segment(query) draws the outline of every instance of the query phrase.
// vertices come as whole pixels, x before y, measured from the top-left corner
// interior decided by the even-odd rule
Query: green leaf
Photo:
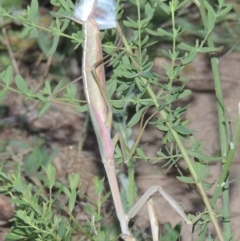
[[[15,78],[15,81],[17,86],[19,90],[22,94],[26,95],[30,92],[29,91],[28,87],[25,81],[22,77],[21,75],[17,74]]]
[[[62,25],[60,31],[63,32],[64,32],[69,25],[70,21],[70,19],[64,19],[62,23]]]
[[[39,8],[38,1],[36,0],[32,0],[31,3],[29,11],[29,20],[35,23],[39,22],[38,21],[39,12]]]
[[[101,180],[100,181],[96,175],[93,180],[95,190],[98,196],[101,196],[103,194],[104,188],[104,179]]]
[[[141,28],[146,28],[148,26],[150,19],[149,18],[145,18],[141,20],[140,19],[140,24]],[[139,21],[138,20],[138,22],[139,22]]]
[[[116,92],[117,86],[117,79],[114,79],[109,82],[111,83],[108,83],[107,90],[107,94],[108,98],[111,98],[114,93]]]
[[[185,0],[180,2],[179,0],[178,5],[176,10],[183,8],[184,6],[190,2],[189,0]]]
[[[21,240],[25,238],[24,236],[26,235],[22,234],[14,233],[13,232],[12,230],[10,234],[9,232],[6,236],[6,240],[10,241],[11,240],[17,240],[15,241],[20,240]]]
[[[43,116],[46,111],[50,108],[51,104],[51,102],[46,102],[40,111],[38,116],[39,118]]]
[[[53,42],[51,48],[48,53],[47,56],[48,57],[54,54],[56,51],[59,41],[59,36],[54,36],[53,38]]]
[[[148,28],[146,28],[146,32],[154,36],[159,36],[158,32],[156,31],[154,31]]]
[[[41,50],[45,55],[46,57],[52,44],[52,36],[48,36],[50,35],[46,32],[41,32],[38,37],[37,40],[38,45]]]
[[[12,182],[13,187],[16,191],[20,193],[24,193],[26,187],[20,178],[14,177],[16,178],[12,178],[14,179]]]
[[[206,1],[203,2],[205,7],[207,10],[207,26],[208,32],[211,32],[213,29],[215,25],[216,18],[216,14],[213,9],[211,5]]]
[[[196,49],[192,49],[190,53],[186,53],[185,56],[180,59],[181,63],[184,65],[186,65],[190,63],[195,59],[196,55],[197,54]]]
[[[77,174],[73,174],[69,175],[68,180],[69,178],[69,182],[70,190],[72,191],[77,189],[80,178],[80,174],[78,172]]]
[[[36,95],[36,99],[37,98],[43,102],[47,102],[48,100],[48,98],[44,96],[40,93]]]
[[[10,66],[8,66],[7,70],[6,70],[3,78],[3,82],[5,83],[7,87],[9,87],[13,78],[13,68],[10,64]]]
[[[164,241],[178,241],[181,233],[182,223],[180,223],[182,222],[178,223],[173,229],[170,223],[166,223],[164,226],[164,233],[162,237],[161,236],[159,240]]]
[[[73,230],[71,229],[67,229],[64,235],[64,237],[60,240],[67,241],[71,241],[72,237],[72,234]]]
[[[23,210],[17,210],[16,215],[16,216],[25,222],[27,218],[27,216]]]
[[[0,90],[0,100],[1,100],[6,96],[7,92],[8,92],[6,88],[2,88],[4,89]]]
[[[223,47],[216,48],[208,47],[201,47],[203,48],[198,48],[198,50],[197,51],[201,53],[218,52],[220,52],[221,51]]]
[[[232,8],[232,4],[225,4],[224,6],[226,7],[224,8],[220,11],[218,12],[216,17],[218,17],[216,18],[222,17],[226,15],[230,12]]]
[[[151,18],[153,17],[154,11],[154,10],[148,2],[147,2],[145,6],[145,13],[146,17]]]
[[[36,174],[38,170],[42,163],[41,153],[39,147],[34,147],[34,148],[31,154],[26,155],[24,158],[23,170],[24,170],[26,174]]]
[[[88,105],[86,104],[87,105],[82,105],[75,108],[76,112],[82,113],[88,111]]]
[[[156,128],[159,130],[164,132],[169,131],[169,127],[165,125],[156,125]]]
[[[207,165],[203,164],[199,162],[193,162],[192,164],[194,169],[198,176],[199,180],[203,181],[206,177],[208,177],[210,171]]]
[[[67,232],[65,223],[62,219],[57,226],[58,226],[57,234],[59,235],[60,239],[61,240],[65,241],[67,239],[61,239],[64,237],[66,230]]]
[[[0,6],[0,17],[2,17],[6,14],[6,10]]]
[[[152,68],[153,67],[153,63],[149,61],[147,64],[142,67],[144,72],[146,72],[147,73],[148,71],[149,73]]]
[[[188,184],[194,184],[195,182],[192,177],[177,176],[176,178],[180,181]]]
[[[72,100],[74,100],[75,97],[77,92],[77,89],[75,84],[70,84],[72,85],[67,86],[67,93],[63,95]]]
[[[149,40],[149,35],[145,35],[147,36],[143,39],[141,45],[142,43],[142,46],[146,44]]]
[[[103,196],[101,200],[103,204],[105,201],[106,203],[106,200],[110,197],[111,193],[109,192],[104,196]]]
[[[179,80],[180,81],[184,83],[187,83],[191,81],[191,79],[187,77],[181,77],[180,75]]]
[[[131,79],[137,76],[137,73],[135,72],[131,72],[127,71],[129,72],[124,72],[123,71],[122,76],[126,78]]]
[[[168,5],[161,1],[159,1],[159,5],[162,10],[168,15],[170,15],[171,10],[170,9]]]
[[[50,0],[50,3],[55,6],[60,7],[61,6],[59,0]]]
[[[210,183],[202,182],[204,189],[205,190],[210,190],[213,186],[215,183],[216,182]]]
[[[178,95],[178,99],[187,97],[187,96],[191,95],[192,91],[188,89],[186,89]]]
[[[49,81],[45,81],[45,87],[43,91],[44,95],[45,94],[51,95],[51,86]]]
[[[184,135],[191,135],[192,133],[192,131],[188,129],[188,128],[184,126],[179,125],[177,126],[172,126],[172,129],[176,131],[178,133]]]
[[[25,26],[21,32],[19,36],[21,38],[25,38],[29,33],[30,30],[31,32],[31,27],[29,26]]]
[[[125,54],[122,58],[123,66],[124,70],[132,70],[132,68],[130,60],[128,56],[126,55]]]
[[[32,39],[34,39],[38,38],[39,34],[38,36],[38,32],[37,28],[33,27],[30,32],[29,37]]]
[[[71,213],[75,207],[76,200],[77,196],[77,194],[76,190],[72,190],[69,197],[69,201],[68,206]]]
[[[42,168],[46,171],[45,172],[47,175],[49,181],[48,186],[48,188],[52,189],[55,184],[56,180],[56,168],[51,164],[50,164],[45,167]]]
[[[138,23],[129,17],[127,17],[128,21],[124,20],[123,23],[126,27],[138,29]]]
[[[63,186],[62,189],[63,187],[63,191],[68,198],[69,198],[71,194],[69,189],[67,187]]]
[[[196,48],[192,46],[182,42],[176,46],[179,47],[177,48],[187,51],[192,51],[193,48]]]
[[[55,94],[57,92],[59,92],[57,91],[61,89],[59,88],[61,88],[63,84],[63,80],[60,80],[57,85],[57,87],[56,85],[54,89],[53,90],[53,94]]]
[[[60,29],[60,24],[61,26],[60,19],[58,17],[55,21],[56,25],[56,28],[55,28],[57,31],[57,33]]]
[[[146,156],[142,149],[138,147],[136,150],[137,155],[142,158],[144,159]]]
[[[158,35],[159,36],[166,36],[173,37],[173,34],[170,32],[168,32],[161,28],[159,28],[157,29]]]
[[[62,5],[63,9],[70,11],[71,9],[69,7],[68,2],[70,1],[63,0],[59,0],[61,5]]]
[[[201,161],[206,162],[207,160],[208,164],[210,162],[219,162],[225,158],[223,157],[211,157],[206,155],[199,151],[191,151],[187,152],[192,156],[199,159]]]
[[[130,127],[134,126],[137,122],[138,123],[141,118],[143,113],[148,107],[149,106],[146,106],[144,107],[135,113],[128,123],[127,126]]]

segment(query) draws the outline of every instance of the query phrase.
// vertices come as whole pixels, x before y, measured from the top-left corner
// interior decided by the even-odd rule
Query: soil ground
[[[35,119],[36,115],[34,107],[35,102],[28,102],[28,108],[31,107],[27,117],[27,128],[19,128],[19,124],[9,124],[1,130],[0,137],[1,140],[17,140],[29,143],[30,147],[33,143],[34,134],[41,138],[47,138],[49,147],[53,148],[55,147],[59,148],[59,153],[54,162],[57,169],[59,180],[66,182],[67,173],[77,170],[83,173],[88,172],[83,183],[84,187],[89,196],[95,197],[92,191],[91,177],[97,174],[103,177],[104,173],[103,167],[99,161],[99,157],[95,138],[90,126],[84,147],[84,152],[76,154],[84,159],[80,164],[75,162],[74,158],[69,159],[69,152],[74,151],[69,145],[76,145],[82,132],[85,118],[84,114],[76,114],[70,108],[57,105],[53,105],[50,110],[40,119]],[[203,142],[205,153],[211,155],[219,152],[220,148],[219,141],[217,111],[212,76],[209,66],[210,61],[208,56],[200,55],[182,74],[189,77],[193,80],[186,86],[193,91],[190,98],[186,99],[182,104],[191,104],[186,113],[186,118],[190,120],[190,128],[194,130],[195,138]],[[152,164],[142,161],[137,162],[136,179],[139,198],[151,185],[159,185],[179,202],[187,213],[194,213],[204,208],[199,199],[188,186],[176,180],[177,173],[173,170],[167,173],[162,167],[162,163]],[[222,60],[219,65],[221,73],[225,103],[229,116],[232,121],[233,134],[236,126],[235,122],[238,112],[238,107],[240,100],[240,70],[239,65],[240,55],[237,53],[232,53]],[[240,231],[239,227],[240,219],[240,182],[235,182],[231,184],[230,193],[231,195],[230,200],[231,216],[232,226],[235,238],[240,238]],[[175,225],[182,220],[161,197],[155,194],[154,199],[156,211],[161,224],[169,222]],[[13,118],[17,122],[17,117],[23,115],[26,111],[25,101],[20,97],[12,93],[9,93],[3,104],[8,108],[7,118]],[[154,156],[159,148],[159,143],[161,143],[161,137],[153,129],[149,127],[141,140],[141,144],[146,154],[150,156]],[[11,217],[12,211],[9,201],[5,196],[0,196],[0,216],[3,223]],[[240,177],[240,146],[239,144],[230,173],[230,180]],[[146,207],[137,215],[136,222],[137,226],[142,227],[149,227],[149,222]],[[22,162],[25,153],[11,154],[16,152],[10,144],[5,154],[10,156],[8,160]],[[210,182],[216,182],[221,170],[218,164],[210,166],[211,170]],[[182,236],[182,240],[187,241],[191,240],[191,227],[183,224]],[[162,73],[161,66],[162,62],[168,61],[162,58],[157,58],[154,62],[156,72]],[[30,86],[33,80],[25,75]],[[136,138],[139,129],[135,128],[134,133]],[[181,161],[181,168],[185,168],[184,163]],[[208,196],[211,197],[211,189]],[[3,235],[0,240],[4,240]],[[79,220],[81,216],[79,212]]]

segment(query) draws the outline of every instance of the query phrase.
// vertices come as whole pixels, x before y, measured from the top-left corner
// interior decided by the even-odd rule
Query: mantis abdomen
[[[100,88],[105,92],[106,87],[105,80],[105,75],[103,62],[97,65],[95,70],[96,76],[93,75],[92,68],[94,68],[95,64],[101,62],[102,58],[103,58],[102,53],[100,34],[97,23],[94,19],[90,19],[83,23],[84,38],[83,49],[83,67],[82,65],[83,79],[85,96],[89,106],[89,110],[93,126],[96,134],[101,156],[105,158],[112,158],[114,150],[110,135],[110,129],[106,128],[106,124],[108,113],[108,109]],[[97,83],[96,78],[98,79],[99,85]],[[109,143],[103,143],[103,141],[107,142]],[[107,145],[109,148],[105,149]],[[105,136],[105,138],[102,137]]]
[[[83,64],[82,69],[83,75],[84,89],[87,100],[89,104],[95,104],[95,106],[99,108],[100,111],[106,110],[106,106],[102,106],[104,101],[98,101],[97,102],[98,98],[103,98],[94,76],[93,77],[92,69],[98,61],[101,61],[102,57],[102,49],[101,45],[100,34],[97,24],[94,19],[90,19],[83,23],[84,40],[83,47],[83,58],[82,62]],[[101,84],[101,86],[105,91],[105,77],[104,68],[103,64],[99,64],[96,68],[96,74]],[[91,92],[91,95],[88,93]]]

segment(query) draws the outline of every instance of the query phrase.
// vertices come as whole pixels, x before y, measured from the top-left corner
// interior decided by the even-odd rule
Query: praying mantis
[[[152,231],[153,241],[157,241],[159,239],[158,234],[158,224],[151,197],[155,192],[159,192],[176,211],[184,220],[187,224],[192,224],[178,203],[159,186],[156,185],[149,188],[128,213],[125,213],[122,203],[117,178],[115,173],[114,156],[114,150],[115,146],[111,136],[112,113],[111,106],[106,97],[106,84],[103,61],[101,62],[103,58],[100,34],[100,30],[112,28],[116,28],[116,4],[115,0],[81,0],[75,5],[74,18],[70,18],[83,26],[83,31],[84,39],[83,43],[82,72],[83,77],[84,91],[91,119],[96,136],[101,156],[102,162],[105,168],[113,199],[122,234],[121,237],[127,241],[133,241],[135,240],[128,226],[129,220],[134,217],[146,202],[148,202],[148,209]],[[96,63],[101,63],[96,65]]]

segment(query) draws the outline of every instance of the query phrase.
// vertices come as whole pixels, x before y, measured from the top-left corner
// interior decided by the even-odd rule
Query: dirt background
[[[30,146],[33,145],[35,134],[40,138],[47,139],[48,148],[59,148],[58,156],[53,160],[57,170],[58,180],[66,183],[68,174],[78,171],[85,177],[80,184],[91,198],[94,198],[91,178],[95,175],[104,176],[103,166],[99,161],[98,149],[93,131],[90,125],[83,152],[78,151],[73,147],[78,143],[79,137],[83,131],[85,114],[75,114],[71,108],[54,104],[48,112],[40,119],[36,118],[38,114],[35,101],[25,102],[24,99],[10,92],[2,104],[8,108],[6,115],[0,120],[5,126],[0,133],[0,139],[5,141],[11,139],[28,142]],[[183,105],[190,104],[185,117],[191,121],[189,127],[194,130],[194,138],[203,142],[203,148],[206,154],[212,155],[220,150],[216,104],[213,80],[211,72],[209,55],[199,54],[194,62],[183,71],[182,75],[193,79],[187,86],[192,92],[191,96],[183,101]],[[162,163],[152,164],[140,160],[137,165],[136,176],[138,191],[138,199],[151,185],[159,185],[167,192],[178,201],[187,213],[194,213],[204,208],[199,199],[188,186],[176,180],[176,171],[171,170],[167,173],[162,167]],[[235,129],[240,99],[240,70],[239,65],[240,57],[239,53],[231,53],[220,61],[219,65],[222,81],[225,104],[232,121],[233,133]],[[233,182],[230,189],[231,201],[230,205],[232,218],[231,219],[234,237],[240,240],[240,231],[239,227],[240,219],[240,182]],[[154,200],[156,211],[161,224],[168,222],[175,225],[182,220],[159,195],[155,195]],[[161,144],[161,136],[149,126],[142,138],[141,145],[147,156],[155,156]],[[16,162],[23,163],[24,156],[33,150],[17,150],[9,144],[1,157]],[[2,228],[13,214],[13,210],[8,198],[0,195],[0,217]],[[35,69],[20,68],[20,72],[26,79],[29,86],[35,86],[39,83],[32,76],[33,71],[41,73],[48,67],[47,63],[42,63]],[[240,177],[240,146],[239,144],[230,173],[230,180]],[[141,227],[150,227],[146,207],[136,216],[136,226]],[[210,166],[211,170],[210,182],[216,182],[221,170],[218,164]],[[154,63],[154,68],[157,73],[163,74],[162,63],[169,63],[165,58],[155,58]],[[182,240],[187,241],[191,240],[191,227],[183,223]],[[79,220],[85,220],[80,208],[76,214]],[[24,126],[20,125],[21,119],[26,113]],[[134,130],[135,139],[138,134],[137,126]],[[79,96],[83,94],[79,85]],[[4,241],[4,231],[0,239]],[[78,63],[72,63],[75,67]],[[208,196],[211,197],[211,189]],[[185,168],[182,162],[181,167]],[[75,70],[76,75],[79,70]]]
[[[29,130],[41,130],[38,134],[39,138],[48,136],[50,148],[59,147],[59,153],[54,162],[57,168],[59,180],[65,183],[67,182],[67,173],[72,173],[78,171],[85,175],[82,185],[90,197],[94,198],[93,188],[91,184],[91,180],[93,176],[101,172],[100,176],[104,175],[103,166],[98,161],[98,154],[96,141],[90,126],[84,151],[71,158],[72,153],[76,153],[75,147],[68,147],[77,143],[78,139],[82,132],[84,120],[84,115],[75,113],[69,108],[55,105],[40,119],[34,119],[36,115],[35,108],[28,113],[28,130],[23,129],[14,127],[9,127],[2,130],[0,136],[1,140],[14,139],[25,141],[32,143],[34,135],[30,134]],[[218,125],[214,88],[211,72],[209,66],[209,60],[208,56],[198,55],[197,59],[189,66],[184,70],[183,75],[190,77],[193,81],[189,83],[188,88],[192,89],[192,93],[191,97],[185,100],[183,104],[191,103],[186,113],[186,118],[191,120],[190,127],[195,133],[195,139],[201,140],[204,144],[204,148],[205,153],[210,155],[215,153],[220,150],[219,142]],[[187,213],[195,213],[196,211],[203,210],[203,206],[196,195],[184,184],[176,180],[177,173],[173,170],[167,173],[160,163],[154,165],[140,160],[137,165],[137,185],[139,198],[151,185],[159,185],[177,200]],[[239,82],[240,70],[238,66],[240,54],[236,53],[232,53],[223,59],[219,64],[222,80],[225,103],[230,117],[233,122],[233,130],[235,130],[235,121],[237,117],[238,109],[238,104],[240,100],[240,87]],[[159,195],[155,195],[154,201],[160,224],[170,222],[175,225],[182,220]],[[239,227],[240,217],[240,204],[239,199],[240,183],[236,182],[231,185],[231,201],[232,227],[236,238],[240,237]],[[146,154],[150,156],[155,156],[161,142],[161,138],[156,131],[149,127],[142,138],[141,144]],[[10,92],[4,102],[9,108],[8,116],[13,118],[21,115],[27,111],[23,104],[23,99]],[[231,169],[230,176],[230,180],[240,177],[240,148],[238,148]],[[147,227],[149,223],[146,206],[137,216],[136,221],[137,226],[142,227]],[[211,166],[211,175],[208,180],[215,183],[220,173],[220,166],[216,164]],[[191,227],[183,223],[182,240],[186,241],[190,240]],[[162,62],[169,63],[165,58],[156,58],[154,62],[156,72],[162,74]],[[3,202],[4,209],[0,209],[1,214],[0,219],[7,220],[12,212],[10,208],[8,209],[5,202]],[[17,162],[22,162],[22,158],[27,152],[21,153],[17,155],[10,155],[13,151],[9,145],[8,150],[10,157]],[[139,129],[135,128],[134,133],[136,138]],[[83,215],[79,214],[79,220],[84,219]],[[78,162],[78,158],[82,159],[81,163]],[[31,106],[35,103],[27,103]],[[211,197],[211,189],[208,196]],[[2,196],[0,200],[6,200]]]

